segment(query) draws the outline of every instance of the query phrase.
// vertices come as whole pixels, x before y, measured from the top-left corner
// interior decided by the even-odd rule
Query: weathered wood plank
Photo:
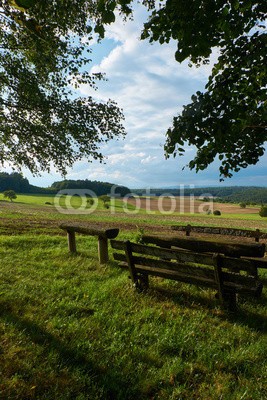
[[[127,262],[127,260],[125,254],[119,253],[113,253],[113,257],[115,261],[118,261]]]
[[[221,253],[230,256],[238,257],[242,256],[247,257],[263,257],[265,252],[265,244],[255,243],[236,243],[238,242],[231,243],[224,241],[216,241],[216,242],[200,239],[195,239],[190,237],[182,238],[178,238],[174,237],[166,239],[166,237],[143,235],[142,238],[143,242],[149,244],[155,244],[162,247],[169,245],[184,249],[190,250],[201,253],[205,252],[212,253]]]
[[[119,234],[119,229],[105,229],[93,228],[93,227],[75,223],[69,224],[71,223],[61,223],[60,228],[67,231],[69,251],[72,252],[76,252],[75,232],[79,233],[98,237],[98,256],[100,264],[104,264],[108,262],[109,258],[108,251],[108,239],[114,239]]]
[[[175,260],[185,262],[189,262],[193,263],[213,266],[213,255],[204,253],[199,253],[182,249],[167,249],[159,247],[152,246],[148,246],[139,244],[132,243],[132,251],[139,254],[148,255],[159,257],[169,260]],[[255,268],[267,268],[267,259],[265,260],[256,258],[250,259],[229,257],[221,254],[220,260],[222,268],[235,271],[238,270],[247,272],[254,276],[255,274]],[[124,250],[124,243],[121,241],[111,240],[111,245],[113,249],[120,250]]]
[[[134,284],[137,284],[137,274],[135,268],[135,263],[134,263],[132,254],[131,245],[130,241],[126,241],[124,244],[125,248],[125,253],[128,266],[130,274],[131,279]]]
[[[109,261],[108,246],[108,242],[107,238],[103,237],[98,237],[98,255],[100,264],[104,264],[108,262]]]
[[[190,282],[190,279],[196,278],[199,283],[206,283],[206,286],[215,288],[219,287],[215,278],[214,269],[202,267],[196,267],[189,265],[181,264],[158,260],[150,259],[143,257],[135,257],[132,258],[135,263],[135,268],[138,273],[143,272],[150,273],[155,275],[160,271],[165,275],[164,269],[169,272],[170,271],[177,273],[182,275],[188,277],[187,281]],[[221,275],[224,286],[225,284],[230,289],[237,289],[237,291],[252,293],[258,290],[258,281],[253,277],[222,271]],[[119,261],[126,262],[125,254],[114,253],[114,260]],[[123,266],[121,267],[125,268],[127,267]]]
[[[222,275],[222,271],[221,260],[220,256],[218,253],[213,255],[214,271],[215,276],[215,280],[217,283],[218,289],[218,293],[219,299],[222,305],[224,305],[225,294],[224,287],[224,283]]]
[[[75,253],[76,253],[76,245],[75,232],[67,230],[68,246],[70,252]]]
[[[136,288],[146,288],[148,285],[148,277],[152,276],[165,278],[181,282],[218,290],[220,302],[222,306],[232,310],[236,309],[236,295],[239,294],[250,296],[259,297],[262,292],[263,285],[257,278],[255,274],[255,264],[259,259],[247,259],[233,258],[219,254],[212,254],[198,253],[182,249],[170,249],[162,247],[149,246],[127,242],[112,240],[110,245],[116,250],[125,250],[124,254],[116,252],[114,252],[114,259],[124,263],[119,266],[128,269]],[[252,272],[252,276],[246,275],[241,275],[237,264],[246,271]],[[238,269],[237,273],[233,272],[233,269]],[[169,246],[170,242],[168,239],[167,243]],[[245,268],[241,265],[245,263]]]
[[[147,266],[151,268],[172,270],[177,272],[177,271],[192,277],[196,275],[203,280],[212,280],[215,282],[214,268],[205,267],[201,267],[190,265],[183,263],[173,262],[162,260],[153,259],[140,256],[133,256],[133,260],[136,265]],[[222,271],[222,277],[224,284],[229,282],[233,282],[233,284],[244,286],[253,287],[255,284],[255,278],[253,277],[227,271]]]
[[[267,269],[267,258],[256,258],[252,257],[254,258],[244,258],[240,259],[243,261],[244,260],[245,262],[248,261],[257,268],[266,269]]]
[[[146,266],[136,265],[135,267],[137,273],[146,274],[153,276],[165,278],[182,282],[210,288],[217,289],[217,283],[213,277],[213,280],[203,279],[197,275],[191,276],[184,274],[180,271],[170,270],[158,268],[153,268]],[[262,291],[262,286],[261,282],[254,282],[254,285],[248,287],[244,285],[225,281],[224,286],[227,291],[230,291],[245,295],[259,296]]]
[[[259,229],[254,230],[250,230],[235,228],[229,228],[210,226],[194,226],[189,224],[187,225],[177,225],[171,226],[171,229],[175,231],[181,231],[186,232],[186,236],[190,236],[191,231],[192,232],[199,232],[224,235],[238,236],[242,237],[242,236],[255,238],[255,241],[258,242],[260,237],[266,237],[266,233],[261,232]]]
[[[171,261],[155,259],[145,257],[141,256],[133,256],[133,260],[136,265],[143,266],[149,266],[152,270],[153,268],[160,269],[165,269],[169,270],[178,271],[183,274],[193,277],[197,274],[201,279],[214,280],[214,268],[204,267],[199,267],[185,263],[177,262],[171,262]]]
[[[113,239],[117,237],[120,230],[116,228],[108,229],[94,228],[94,227],[77,224],[63,223],[60,226],[61,229],[66,230],[70,232],[75,232],[88,235],[102,237],[108,239]]]

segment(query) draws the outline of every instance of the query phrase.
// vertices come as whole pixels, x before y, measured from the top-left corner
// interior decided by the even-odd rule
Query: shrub
[[[244,202],[242,202],[239,204],[240,208],[246,208],[246,203]]]
[[[217,216],[221,215],[221,211],[219,210],[214,210],[213,214]]]
[[[143,238],[144,232],[144,228],[137,226],[136,226],[137,228],[137,232],[135,236],[134,241],[137,243],[143,244]]]
[[[12,200],[17,198],[17,196],[14,190],[7,190],[3,192],[3,196],[4,198],[8,198],[11,202],[14,201]]]
[[[104,203],[106,203],[110,201],[110,196],[108,195],[103,195],[99,196],[99,199]]]
[[[46,205],[52,205],[52,203],[50,202],[45,202]]]
[[[262,217],[267,217],[267,206],[261,206],[261,208],[259,212],[259,215]]]

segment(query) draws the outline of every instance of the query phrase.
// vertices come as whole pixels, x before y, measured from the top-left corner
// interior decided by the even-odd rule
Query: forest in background
[[[165,188],[163,189],[159,188],[151,189],[149,194],[156,196],[166,195],[179,196],[188,196],[193,195],[197,197],[201,196],[204,197],[215,197],[220,202],[228,202],[235,203],[244,202],[248,204],[258,204],[267,203],[267,188],[265,187],[234,186],[224,187],[208,187],[190,188],[185,186],[183,189],[177,188]],[[133,193],[140,196],[148,195],[146,189],[133,189],[132,192]]]
[[[55,182],[49,187],[46,188],[34,186],[30,184],[27,178],[24,178],[22,174],[16,172],[9,174],[5,172],[0,172],[0,192],[4,192],[6,190],[13,190],[17,193],[30,194],[55,194],[62,190],[73,189],[77,189],[90,190],[98,196],[105,195],[110,193],[112,187],[116,186],[115,194],[118,195],[123,196],[127,195],[131,193],[130,189],[124,186],[112,184],[112,183],[96,181],[87,180],[66,180]]]
[[[244,202],[248,204],[267,204],[267,187],[232,186],[226,187],[208,187],[190,188],[185,186],[182,190],[179,188],[160,188],[150,189],[149,194],[155,196],[167,195],[180,196],[188,196],[193,195],[197,197],[201,196],[205,197],[212,196],[221,202],[228,202],[237,203]],[[23,177],[23,175],[17,172],[10,173],[0,172],[0,192],[4,192],[6,190],[13,190],[17,193],[32,194],[56,194],[59,190],[76,189],[85,189],[90,190],[98,196],[110,194],[112,187],[116,184],[107,182],[93,181],[87,179],[83,180],[65,180],[54,182],[51,186],[46,188],[35,186],[30,184],[27,178]],[[115,195],[125,196],[131,194],[141,196],[146,196],[148,193],[146,189],[130,189],[124,186],[116,185]]]

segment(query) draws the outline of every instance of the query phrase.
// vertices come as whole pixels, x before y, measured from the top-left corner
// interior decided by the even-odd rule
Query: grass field
[[[122,202],[117,200],[113,214],[100,203],[95,213],[75,214],[61,214],[53,207],[53,197],[24,195],[13,202],[0,201],[0,399],[33,399],[126,400],[137,399],[188,400],[209,399],[258,400],[267,398],[267,290],[267,274],[260,271],[265,286],[261,300],[240,299],[238,314],[230,314],[220,309],[212,291],[159,279],[152,280],[151,287],[146,294],[139,294],[134,291],[125,271],[121,270],[112,260],[105,266],[99,266],[97,255],[97,241],[94,237],[77,236],[78,255],[68,254],[65,234],[57,227],[61,221],[86,221],[95,225],[119,226],[121,230],[119,237],[135,240],[140,230],[170,234],[170,225],[187,223],[260,229],[267,231],[266,220],[253,213],[243,213],[223,214],[219,217],[196,214],[146,214],[143,209],[138,213],[126,213]]]

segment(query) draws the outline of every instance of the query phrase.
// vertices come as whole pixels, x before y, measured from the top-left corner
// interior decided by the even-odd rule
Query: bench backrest
[[[124,242],[123,241],[111,240],[111,245],[114,250],[123,250],[124,254],[114,252],[114,260],[127,262],[130,274],[133,281],[138,280],[138,274],[159,276],[187,283],[190,283],[217,289],[222,296],[224,291],[230,291],[236,293],[249,294],[257,296],[261,294],[262,286],[255,276],[247,276],[236,272],[237,269],[248,272],[253,270],[254,265],[252,261],[232,258],[219,254],[206,254],[178,249],[170,249],[133,243],[128,241]]]
[[[172,237],[168,238],[159,236],[149,235],[142,235],[142,242],[146,244],[154,244],[158,246],[167,248],[174,247],[195,251],[201,253],[205,252],[208,253],[218,253],[226,255],[233,257],[263,257],[265,253],[265,244],[261,243],[246,243],[223,241],[214,241],[203,239],[197,239],[189,237]]]

